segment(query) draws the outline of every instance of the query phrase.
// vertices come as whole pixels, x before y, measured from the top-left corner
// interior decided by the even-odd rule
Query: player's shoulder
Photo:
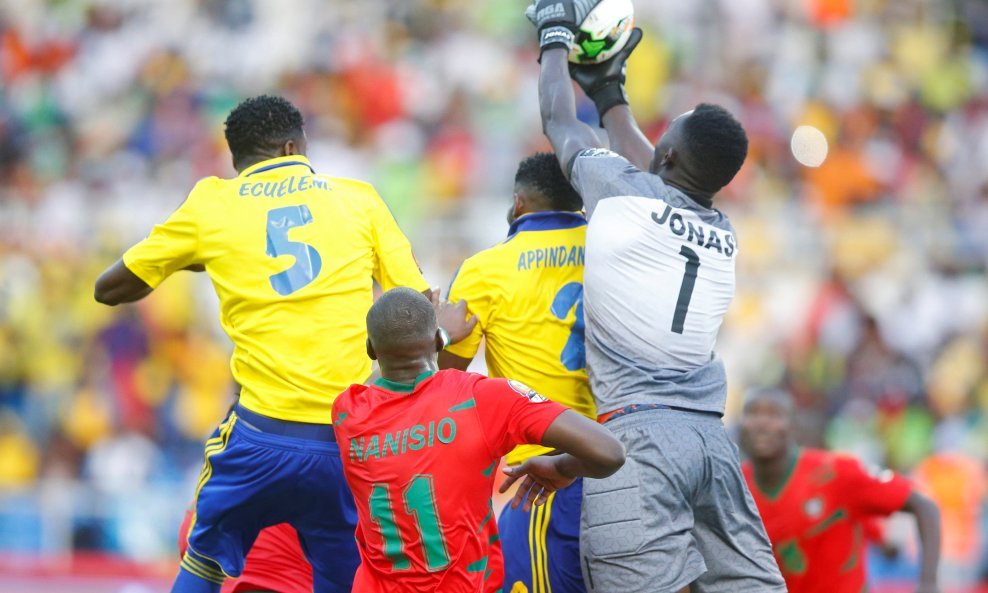
[[[435,373],[431,381],[436,387],[463,386],[468,386],[473,385],[482,380],[488,378],[484,375],[469,371],[464,371],[457,369],[444,369]]]
[[[203,195],[216,193],[225,189],[233,182],[239,182],[239,178],[230,179],[226,179],[215,176],[208,176],[200,179],[194,184],[189,194],[189,199]]]
[[[363,197],[367,199],[380,199],[374,186],[369,182],[353,178],[328,176],[329,175],[318,175],[317,177],[324,180],[329,183],[331,188],[349,192],[359,197]]]
[[[338,411],[347,411],[351,409],[354,398],[364,395],[369,388],[369,386],[361,384],[352,384],[336,396],[331,407],[334,421]]]
[[[630,161],[618,153],[609,149],[600,147],[590,147],[579,151],[573,156],[574,163],[583,159],[593,159],[597,160],[610,159],[631,165]]]
[[[804,456],[806,467],[818,480],[824,482],[853,480],[864,475],[870,475],[877,474],[880,470],[871,470],[858,458],[847,453],[814,449],[804,450]]]
[[[509,251],[503,248],[501,243],[478,252],[464,259],[454,274],[451,284],[451,289],[461,290],[466,286],[472,286],[488,295],[505,284],[503,273],[515,264],[516,257],[512,258]]]
[[[804,471],[815,471],[823,467],[834,467],[838,455],[833,452],[814,448],[804,447],[800,449],[799,458],[799,464]]]
[[[506,245],[509,239],[479,251],[465,259],[461,265],[461,272],[465,271],[469,273],[484,273],[495,270],[507,261],[506,256],[513,250]]]

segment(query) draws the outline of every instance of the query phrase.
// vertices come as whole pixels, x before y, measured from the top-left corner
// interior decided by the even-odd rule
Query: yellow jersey
[[[259,162],[232,179],[210,177],[199,181],[183,204],[162,224],[155,226],[149,236],[123,254],[124,265],[154,289],[171,274],[193,264],[203,264],[219,297],[222,326],[234,344],[231,372],[241,387],[240,404],[263,415],[290,421],[330,423],[331,406],[336,396],[351,384],[367,379],[372,367],[365,350],[365,316],[373,301],[373,278],[386,290],[400,285],[422,291],[428,288],[406,239],[384,202],[369,183],[317,175],[305,157],[294,155]]]
[[[479,322],[469,337],[447,348],[449,353],[465,358],[474,358],[483,336],[487,339],[485,355],[489,376],[520,381],[549,398],[593,419],[597,414],[587,378],[584,343],[583,285],[586,221],[581,214],[573,212],[537,212],[521,216],[512,224],[507,240],[465,260],[456,274],[449,290],[450,302],[465,298],[470,313],[477,315]],[[517,464],[532,456],[548,452],[545,447],[524,444],[506,456],[508,464]]]

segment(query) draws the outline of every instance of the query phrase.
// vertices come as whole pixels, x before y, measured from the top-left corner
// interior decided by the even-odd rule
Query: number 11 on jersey
[[[437,509],[432,475],[426,474],[415,475],[402,492],[405,513],[414,518],[422,544],[424,558],[427,570],[433,573],[444,569],[451,563]],[[384,545],[384,553],[392,561],[392,570],[399,571],[411,569],[411,565],[406,548],[406,539],[402,536],[397,522],[389,484],[375,484],[372,488],[369,503],[371,519],[380,529]]]

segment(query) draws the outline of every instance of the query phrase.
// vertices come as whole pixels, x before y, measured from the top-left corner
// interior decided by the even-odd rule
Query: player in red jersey
[[[519,444],[541,444],[565,452],[559,455],[533,458],[506,471],[513,481],[525,475],[515,502],[539,503],[555,490],[568,485],[580,476],[599,478],[613,474],[624,462],[624,449],[606,428],[542,396],[517,382],[453,370],[437,371],[437,354],[444,346],[432,306],[424,296],[412,289],[396,288],[385,293],[367,314],[368,354],[379,361],[381,376],[373,385],[353,385],[335,400],[332,420],[340,446],[345,477],[353,493],[358,511],[357,539],[362,562],[355,577],[354,590],[361,593],[412,592],[475,593],[496,591],[502,587],[494,568],[500,562],[491,496],[498,459]]]
[[[789,393],[777,390],[764,390],[751,393],[743,407],[741,445],[751,460],[743,465],[743,471],[773,546],[774,552],[790,593],[859,593],[867,589],[867,581],[864,560],[866,530],[871,519],[901,511],[915,515],[922,549],[918,593],[938,593],[937,574],[940,551],[940,519],[936,504],[915,490],[907,479],[888,471],[870,472],[854,457],[796,446],[792,425],[793,404]]]
[[[313,589],[312,567],[305,557],[296,531],[288,524],[278,524],[261,530],[246,557],[243,572],[235,579],[227,579],[222,586],[221,593],[311,593]],[[180,529],[179,550],[180,557],[184,556],[188,543],[188,534],[193,514],[192,508],[188,510]]]

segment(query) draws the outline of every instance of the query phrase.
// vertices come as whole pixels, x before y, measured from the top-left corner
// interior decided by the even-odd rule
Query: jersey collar
[[[519,232],[526,231],[559,230],[579,227],[588,224],[586,219],[580,212],[556,211],[527,213],[515,220],[510,226],[508,235],[509,239]]]
[[[778,499],[789,483],[802,455],[802,447],[796,447],[793,453],[788,466],[782,479],[778,485],[774,488],[765,488],[760,484],[758,484],[757,477],[753,480],[761,493],[768,499],[773,501]]]
[[[245,169],[240,173],[239,177],[245,177],[283,167],[298,166],[303,166],[309,169],[312,174],[316,174],[314,170],[306,157],[301,155],[287,155],[289,156],[278,157],[262,161],[251,166]]]
[[[411,393],[421,382],[435,374],[435,371],[429,370],[418,375],[413,383],[410,384],[392,381],[388,379],[381,377],[375,380],[374,385],[390,391],[401,393]]]

